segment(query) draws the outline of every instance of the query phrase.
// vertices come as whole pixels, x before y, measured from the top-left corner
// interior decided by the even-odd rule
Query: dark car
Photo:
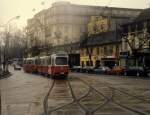
[[[82,67],[80,66],[73,66],[71,69],[72,72],[80,72]]]
[[[109,72],[110,68],[109,67],[101,66],[99,67],[94,69],[94,73],[100,74],[104,74],[107,73],[108,70]]]
[[[150,77],[150,69],[148,69],[147,72],[147,76]]]
[[[81,70],[82,73],[86,73],[86,67],[82,67]]]
[[[124,70],[124,75],[126,76],[128,75],[131,76],[129,75],[134,76],[147,76],[147,72],[143,67],[139,66],[134,66],[126,68],[125,72]]]
[[[89,73],[94,73],[94,71],[95,67],[91,66],[86,66],[86,72]]]

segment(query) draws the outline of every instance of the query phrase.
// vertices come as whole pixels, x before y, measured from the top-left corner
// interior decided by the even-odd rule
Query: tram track
[[[44,111],[44,115],[49,115],[53,112],[57,111],[57,110],[65,108],[65,107],[73,104],[77,101],[79,101],[84,98],[90,93],[90,89],[88,89],[88,90],[84,95],[79,98],[75,98],[75,96],[73,97],[73,101],[69,103],[63,105],[59,107],[53,108],[55,109],[48,110],[48,97],[50,96],[51,92],[53,89],[55,83],[55,79],[54,78],[52,84],[49,89],[49,90],[44,99],[43,104]],[[71,87],[70,89],[71,93],[72,93]]]
[[[128,94],[128,96],[130,96],[141,101],[145,101],[145,102],[149,103],[149,102],[143,99],[133,95],[129,94],[126,92],[123,91],[108,85],[108,83],[105,84],[106,87],[110,88],[113,92],[113,94],[111,98],[109,98],[105,95],[101,93],[103,92],[98,91],[97,89],[90,85],[84,80],[80,78],[77,79],[79,79],[83,82],[88,85],[94,90],[98,93],[103,95],[105,98],[109,99],[109,102],[111,102],[116,105],[117,105],[122,108],[128,110],[126,111],[130,111],[138,115],[147,115],[149,114],[142,111],[137,110],[133,108],[127,106],[117,102],[114,100],[116,90],[117,90],[125,94]]]
[[[133,95],[124,91],[117,88],[112,87],[108,87],[110,88],[120,92],[126,95],[130,96],[134,98],[145,102],[150,104],[150,101],[144,99],[144,98]]]
[[[72,101],[68,103],[58,107],[52,108],[54,109],[49,109],[48,102],[48,98],[50,95],[54,87],[55,83],[55,79],[52,79],[51,85],[47,94],[44,99],[43,106],[44,104],[44,115],[49,115],[54,112],[58,110],[60,110],[64,108],[72,105],[75,104],[81,108],[84,111],[85,115],[93,115],[99,110],[100,110],[109,103],[110,103],[115,106],[119,107],[121,109],[127,111],[125,112],[130,112],[139,115],[148,115],[148,114],[142,111],[136,109],[132,107],[127,106],[114,100],[115,95],[116,97],[116,92],[118,91],[122,93],[132,97],[133,98],[143,101],[143,99],[141,98],[139,98],[131,94],[129,94],[126,92],[111,86],[107,84],[103,85],[108,88],[111,94],[111,95],[107,96],[109,95],[104,94],[104,92],[100,91],[93,86],[88,83],[89,82],[82,79],[83,78],[74,77],[70,76],[73,78],[80,81],[88,87],[88,91],[82,96],[77,98],[76,93],[74,90],[74,88],[72,86],[72,82],[73,82],[70,78],[66,79],[67,83],[68,86],[72,97]],[[99,98],[103,98],[102,97],[106,100],[104,102],[100,102],[94,109],[88,109],[88,107],[83,104],[82,99],[86,99],[90,93],[94,93],[98,95]],[[145,99],[144,101],[146,101]]]
[[[82,99],[78,100],[77,101],[75,94],[71,85],[70,80],[68,80],[68,83],[72,93],[72,95],[76,103],[85,111],[85,115],[94,115],[94,113],[98,110],[102,108],[107,104],[113,99],[114,93],[112,89],[111,92],[111,96],[109,98],[104,95],[104,94],[97,91],[97,90],[87,83],[80,79],[79,80],[83,82],[81,83],[83,83],[89,87],[91,93],[92,91],[92,94],[94,89],[95,93],[97,93],[100,98],[102,97],[106,99],[105,100],[102,104],[99,104],[95,109],[89,110],[85,107],[84,107],[80,101]],[[87,95],[82,98],[85,98],[89,95]]]
[[[48,115],[48,98],[54,86],[55,82],[55,79],[54,81],[53,79],[52,84],[49,89],[49,90],[44,99],[43,103],[44,115]]]

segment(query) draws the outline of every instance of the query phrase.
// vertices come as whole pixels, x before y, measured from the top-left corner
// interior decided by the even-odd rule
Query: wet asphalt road
[[[44,77],[40,75],[27,74],[22,71],[14,71],[12,68],[11,71],[14,74],[10,77],[5,79],[0,80],[1,89],[2,109],[2,115],[150,115],[150,79],[144,78],[135,78],[119,76],[95,75],[89,74],[75,73],[71,73],[67,79],[53,79]]]

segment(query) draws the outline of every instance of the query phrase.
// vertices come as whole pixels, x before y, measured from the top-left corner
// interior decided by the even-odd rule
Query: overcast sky
[[[22,27],[26,25],[26,21],[27,19],[32,17],[35,13],[45,8],[46,8],[50,7],[53,2],[59,1],[61,0],[0,0],[0,25],[4,24],[11,18],[18,15],[22,16],[19,18],[21,19],[15,20],[14,19],[13,24],[17,24],[17,27]],[[72,3],[86,5],[95,5],[104,6],[109,4],[109,6],[119,7],[134,8],[148,8],[150,5],[150,0],[66,0],[66,1],[70,1]],[[46,3],[43,5],[41,5],[41,1],[42,2]],[[36,9],[36,11],[34,12],[31,10]],[[109,2],[111,1],[111,3]]]

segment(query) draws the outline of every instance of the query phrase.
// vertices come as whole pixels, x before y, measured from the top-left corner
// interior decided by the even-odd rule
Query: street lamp
[[[0,37],[0,76],[1,76],[3,72],[2,69],[2,50],[5,44],[4,43],[2,39]]]
[[[19,19],[21,17],[19,15],[14,17],[10,19],[9,19],[5,25],[7,26],[12,20]]]
[[[5,38],[6,36],[5,40],[4,45],[5,43],[4,47],[4,51],[3,56],[4,60],[3,67],[4,72],[8,72],[9,74],[8,67],[8,62],[7,64],[8,58],[8,54],[9,40],[9,32],[8,28],[7,28],[9,23],[14,20],[16,20],[20,18],[20,16],[16,16],[8,20],[6,24],[4,25],[3,26],[5,30],[6,33]]]

